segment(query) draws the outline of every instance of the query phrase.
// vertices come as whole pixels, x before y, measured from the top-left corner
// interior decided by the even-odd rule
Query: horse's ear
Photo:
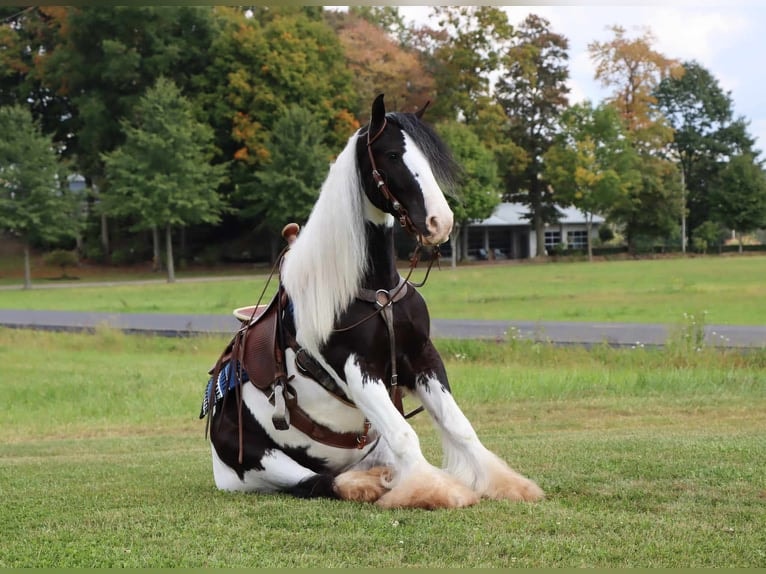
[[[428,99],[423,106],[415,112],[416,117],[421,120],[425,112],[431,103]]]
[[[375,99],[372,105],[370,125],[369,130],[371,134],[375,134],[382,129],[385,120],[386,112],[384,101],[384,94],[379,94]]]

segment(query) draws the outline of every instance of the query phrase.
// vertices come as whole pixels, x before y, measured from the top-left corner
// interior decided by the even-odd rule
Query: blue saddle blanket
[[[199,418],[201,419],[205,417],[211,407],[210,401],[211,397],[211,387],[215,384],[215,405],[224,397],[226,393],[236,388],[239,384],[248,382],[249,378],[243,367],[240,371],[240,377],[237,376],[236,370],[232,368],[232,364],[229,360],[220,371],[216,381],[212,375],[207,384],[203,398]]]

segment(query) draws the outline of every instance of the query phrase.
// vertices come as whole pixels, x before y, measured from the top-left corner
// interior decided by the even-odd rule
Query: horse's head
[[[370,122],[366,129],[360,130],[357,140],[357,155],[360,172],[366,196],[377,214],[369,214],[370,218],[383,220],[385,213],[397,218],[404,227],[424,244],[437,245],[446,242],[453,226],[453,214],[446,200],[441,186],[452,184],[457,168],[445,145],[432,129],[420,119],[426,107],[415,113],[386,113],[382,93],[373,102]]]

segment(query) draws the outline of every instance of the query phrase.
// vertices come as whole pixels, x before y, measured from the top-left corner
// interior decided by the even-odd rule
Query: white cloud
[[[736,12],[685,10],[671,8],[658,10],[652,28],[658,40],[657,49],[670,57],[682,59],[695,59],[707,66],[714,64],[716,54],[739,38],[749,27],[748,21],[743,14]]]

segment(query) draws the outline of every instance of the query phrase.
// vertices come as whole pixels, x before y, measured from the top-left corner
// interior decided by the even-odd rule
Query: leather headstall
[[[381,136],[387,125],[387,119],[384,117],[383,123],[378,131],[373,136],[371,133],[371,125],[367,132],[367,149],[372,169],[372,175],[377,187],[385,199],[391,203],[392,208],[396,213],[400,225],[412,235],[417,237],[420,244],[420,235],[410,217],[407,211],[396,197],[390,190],[381,172],[377,169],[377,165],[372,150],[372,144]]]

